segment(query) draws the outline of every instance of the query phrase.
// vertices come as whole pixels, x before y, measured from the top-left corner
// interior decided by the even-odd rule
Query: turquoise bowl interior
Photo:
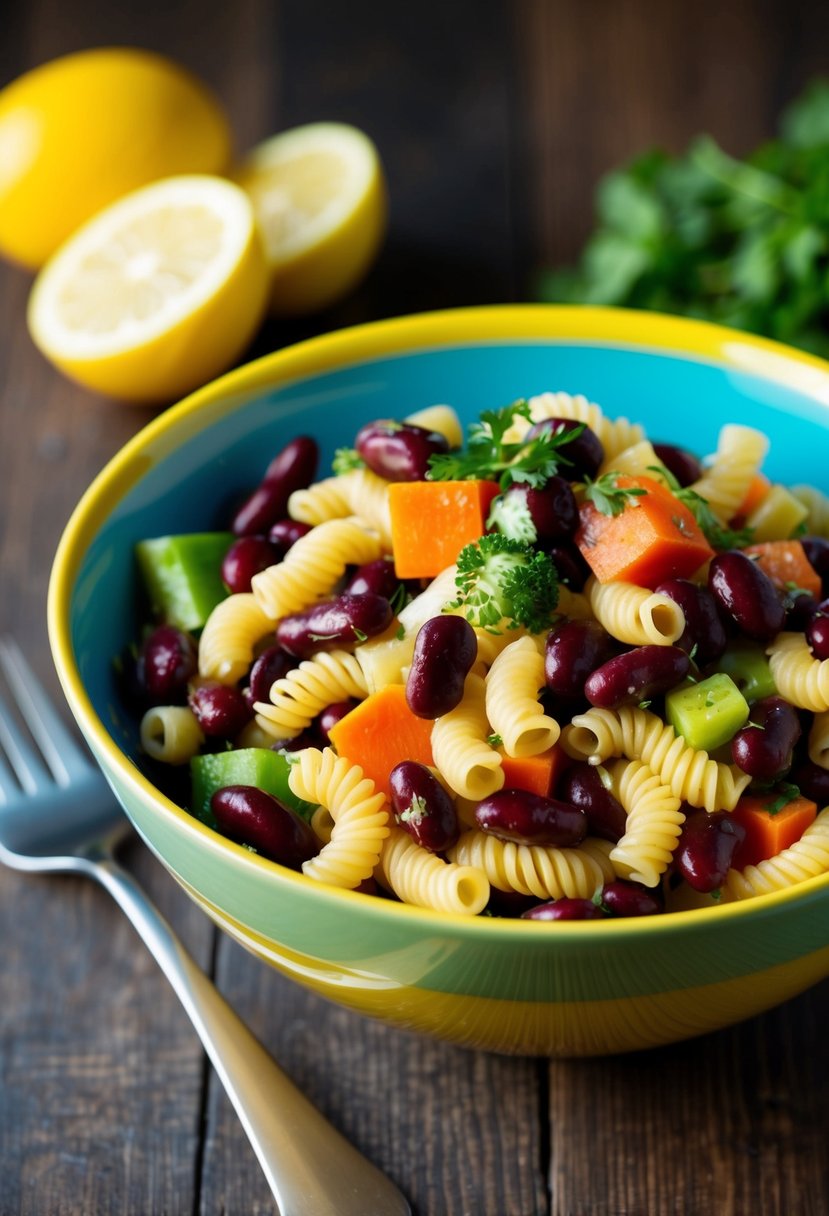
[[[500,1050],[582,1054],[649,1046],[737,1020],[797,992],[828,972],[829,886],[822,879],[748,905],[672,915],[655,924],[562,925],[560,934],[525,922],[463,921],[321,887],[234,847],[185,815],[141,777],[137,727],[116,696],[112,660],[139,632],[134,544],[149,536],[226,527],[232,502],[255,484],[270,456],[297,433],[318,438],[326,470],[337,447],[350,445],[359,425],[376,417],[399,417],[439,401],[451,404],[467,424],[482,410],[551,389],[584,394],[607,411],[643,423],[650,438],[675,441],[703,454],[714,450],[720,425],[728,421],[759,427],[773,440],[765,470],[775,481],[825,484],[829,436],[829,369],[793,352],[695,323],[599,310],[513,308],[440,314],[366,327],[303,344],[300,375],[281,352],[209,386],[142,432],[98,479],[79,507],[59,551],[50,592],[50,630],[58,669],[74,712],[116,791],[148,843],[215,920],[260,956],[338,1000],[395,1022]],[[677,1013],[690,991],[704,992],[697,1017]],[[301,929],[287,923],[299,905],[308,912]]]

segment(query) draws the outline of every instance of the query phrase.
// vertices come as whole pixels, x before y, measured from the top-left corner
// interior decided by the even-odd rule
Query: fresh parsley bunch
[[[779,136],[742,161],[728,155],[708,136],[699,137],[682,156],[674,157],[658,150],[647,153],[600,181],[596,199],[598,226],[575,269],[550,272],[542,280],[540,295],[546,300],[629,306],[682,314],[719,322],[784,341],[829,357],[829,80],[815,81],[782,115]]]

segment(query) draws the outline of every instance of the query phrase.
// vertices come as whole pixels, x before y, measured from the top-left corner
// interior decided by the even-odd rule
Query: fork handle
[[[119,904],[169,980],[185,1008],[251,1142],[278,1205],[280,1216],[397,1216],[408,1216],[410,1208],[398,1189],[382,1172],[365,1159],[318,1111],[292,1083],[187,952],[174,931],[130,873],[109,856],[94,862],[95,876]]]

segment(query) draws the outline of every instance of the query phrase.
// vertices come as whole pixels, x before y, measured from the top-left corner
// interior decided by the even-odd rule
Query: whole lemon
[[[130,48],[100,48],[69,55],[27,72],[0,91],[0,252],[34,270],[40,267],[58,246],[88,218],[125,193],[163,177],[189,173],[222,174],[230,159],[230,127],[221,106],[205,86],[182,67],[155,53]]]

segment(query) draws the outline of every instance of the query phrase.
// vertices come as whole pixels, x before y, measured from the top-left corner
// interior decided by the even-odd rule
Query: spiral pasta
[[[829,538],[829,496],[813,486],[804,484],[798,484],[790,488],[793,495],[807,510],[806,524],[809,534]]]
[[[494,732],[501,737],[506,754],[511,757],[518,757],[538,755],[554,745],[560,735],[560,727],[555,719],[544,713],[538,699],[539,691],[544,685],[544,661],[531,637],[523,637],[511,642],[495,659],[486,678],[485,693],[486,716]]]
[[[344,650],[336,650],[317,654],[274,682],[269,693],[270,703],[255,702],[256,722],[273,738],[294,738],[307,728],[318,714],[329,705],[352,698],[363,699],[367,692],[365,678],[356,656]]]
[[[181,706],[157,706],[149,709],[143,715],[140,725],[140,741],[144,752],[154,760],[174,766],[186,764],[198,751],[205,738],[197,719],[190,708]]]
[[[690,486],[692,490],[706,499],[714,512],[724,524],[736,515],[746,495],[752,480],[759,469],[767,453],[769,444],[767,437],[756,429],[735,424],[727,424],[721,428],[716,452],[710,465],[699,479]]]
[[[750,777],[738,768],[715,761],[704,751],[691,748],[682,736],[678,736],[672,726],[648,711],[635,707],[608,710],[595,707],[583,714],[576,715],[562,733],[562,745],[569,756],[593,764],[600,764],[612,756],[643,761],[671,790],[676,797],[710,813],[720,810],[733,810],[740,796],[750,782]]]
[[[620,581],[601,583],[592,575],[586,583],[585,591],[595,617],[612,636],[623,642],[636,646],[648,644],[670,645],[681,636],[685,628],[685,618],[681,607],[667,596],[655,593],[631,583]]]
[[[453,408],[445,404],[436,404],[410,414],[406,416],[405,421],[427,430],[436,432],[444,436],[449,444],[450,448],[458,448],[462,446],[463,440],[463,431],[457,414]]]
[[[502,891],[512,891],[541,899],[557,899],[563,897],[591,898],[599,887],[615,877],[609,855],[612,845],[608,841],[588,838],[577,848],[561,848],[520,845],[475,829],[463,833],[454,847],[448,851],[449,858],[458,864],[472,866],[482,871],[492,886]]]
[[[327,808],[333,821],[330,838],[317,856],[303,863],[303,873],[321,882],[352,889],[371,876],[379,860],[383,842],[389,834],[388,809],[384,795],[376,790],[374,783],[363,775],[362,769],[342,757],[338,758],[332,749],[307,748],[297,752],[289,774],[289,785],[295,796]]]
[[[378,881],[405,902],[439,911],[477,916],[487,904],[490,894],[489,882],[483,872],[477,868],[445,861],[420,846],[402,829],[392,826],[388,838],[384,841],[376,874]]]
[[[392,546],[391,521],[388,492],[388,481],[366,468],[359,468],[314,484],[306,489],[296,491],[289,497],[288,510],[291,518],[313,525],[351,516],[356,517],[379,535],[384,547],[390,551]]]
[[[501,789],[504,783],[501,756],[488,743],[489,727],[485,704],[485,682],[478,674],[470,673],[465,680],[463,701],[456,708],[435,721],[431,734],[431,743],[434,762],[453,791],[462,797],[479,800]]]
[[[200,676],[229,684],[235,684],[248,670],[253,660],[255,644],[273,630],[274,620],[265,613],[251,592],[234,594],[222,601],[212,610],[205,624],[199,641],[198,658]]]
[[[821,768],[829,769],[829,712],[815,714],[808,738],[808,752],[810,760]]]
[[[779,694],[796,707],[818,713],[829,711],[829,660],[819,660],[814,657],[803,633],[783,632],[778,635],[767,649],[772,676]]]
[[[275,621],[286,615],[300,611],[331,593],[348,564],[363,564],[381,556],[382,546],[378,538],[352,519],[337,519],[322,523],[295,543],[282,561],[255,575],[252,580],[252,593],[261,610],[270,620]]]
[[[547,392],[528,399],[532,420],[536,422],[553,417],[565,418],[585,423],[596,435],[603,447],[605,459],[611,459],[624,449],[630,447],[644,438],[643,428],[624,417],[608,418],[600,407],[582,395],[572,396],[564,392]]]
[[[660,470],[664,467],[662,462],[657,455],[651,442],[645,438],[610,457],[605,459],[599,471],[599,475],[611,471],[628,476],[637,476],[644,475],[660,481],[665,481]]]
[[[761,861],[756,865],[747,867],[741,871],[730,869],[722,889],[722,897],[726,900],[743,900],[790,887],[820,874],[829,872],[829,807],[823,809],[797,842],[775,856]]]
[[[612,792],[627,812],[625,832],[609,854],[617,876],[652,887],[657,886],[661,876],[668,867],[677,844],[685,818],[679,799],[646,764],[639,760],[619,760],[608,768]]]

